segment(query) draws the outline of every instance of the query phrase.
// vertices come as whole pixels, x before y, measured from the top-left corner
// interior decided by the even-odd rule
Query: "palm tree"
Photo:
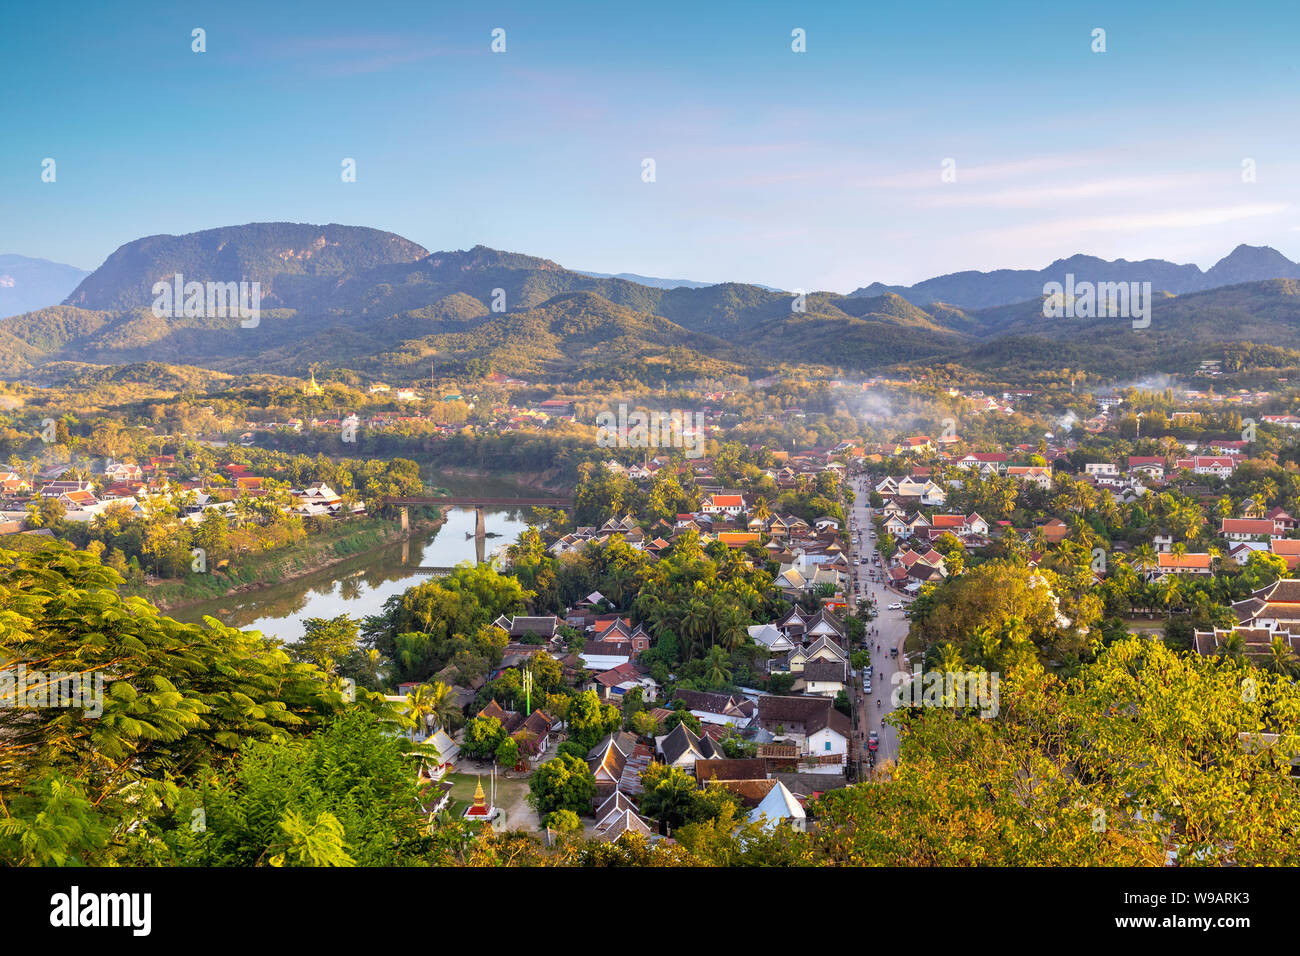
[[[1218,649],[1219,656],[1225,659],[1238,662],[1243,661],[1245,654],[1245,642],[1243,636],[1238,632],[1234,630],[1227,637]]]
[[[716,688],[723,688],[731,683],[730,657],[721,646],[713,646],[704,660],[705,670],[704,677],[709,686]]]
[[[702,648],[706,637],[708,636],[711,616],[711,609],[708,601],[700,598],[692,598],[687,605],[686,612],[683,622],[683,634],[693,647]]]
[[[1177,574],[1170,574],[1161,579],[1158,586],[1158,594],[1167,611],[1181,604],[1183,600],[1182,585]]]
[[[965,666],[960,649],[954,643],[946,642],[940,649],[940,668],[946,672],[961,672]]]
[[[641,809],[643,813],[671,827],[675,827],[685,822],[687,811],[696,798],[697,788],[694,780],[680,771],[670,771],[665,774],[653,785],[646,790],[642,798]]]
[[[423,732],[427,732],[427,717],[432,714],[432,688],[426,684],[421,684],[406,696],[406,712],[411,724],[410,734],[412,742],[415,742],[415,732],[417,728]]]
[[[1268,670],[1281,675],[1290,677],[1295,675],[1300,669],[1300,661],[1292,650],[1287,639],[1280,635],[1275,635],[1271,640],[1268,657],[1263,666]]]
[[[724,609],[719,622],[717,637],[718,644],[728,651],[733,651],[744,645],[748,639],[747,623],[750,617],[738,608],[729,606]]]
[[[1223,552],[1222,548],[1216,545],[1209,545],[1206,550],[1210,559],[1212,570],[1216,567],[1223,557]]]
[[[436,681],[431,685],[426,685],[429,689],[430,715],[434,718],[435,724],[450,733],[462,716],[461,710],[457,705],[449,687],[441,681]]]
[[[384,687],[383,656],[377,649],[371,648],[363,655],[361,667],[368,682],[372,687]]]

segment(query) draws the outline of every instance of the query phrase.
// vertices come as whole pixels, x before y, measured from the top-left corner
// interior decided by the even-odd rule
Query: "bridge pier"
[[[400,524],[401,530],[405,533],[409,533],[410,528],[408,508],[404,506],[400,510]]]
[[[482,505],[475,506],[475,541],[476,563],[480,565],[484,563],[485,559],[485,540],[486,536],[485,517],[485,511]]]

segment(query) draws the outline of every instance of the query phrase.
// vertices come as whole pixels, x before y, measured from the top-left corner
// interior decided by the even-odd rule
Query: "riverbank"
[[[194,574],[182,579],[167,579],[154,584],[123,588],[123,594],[141,595],[165,612],[225,597],[269,588],[305,577],[350,559],[401,541],[417,531],[426,532],[437,530],[446,518],[419,520],[411,517],[411,533],[402,531],[398,521],[375,518],[354,519],[339,522],[338,526],[310,536],[302,545],[261,555],[244,555],[237,566],[205,574]]]

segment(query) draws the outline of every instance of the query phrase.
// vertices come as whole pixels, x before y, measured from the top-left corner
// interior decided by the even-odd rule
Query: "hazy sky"
[[[391,230],[434,250],[486,245],[551,258],[573,269],[847,291],[874,280],[908,283],[958,269],[1035,268],[1076,252],[1131,259],[1157,257],[1209,266],[1239,243],[1267,244],[1300,259],[1300,60],[1295,45],[1300,3],[1087,3],[628,3],[119,3],[8,4],[0,37],[0,249],[94,268],[119,245],[142,236],[256,221],[341,222]],[[207,53],[190,50],[195,27],[206,29]],[[343,159],[356,159],[357,182],[341,182]],[[505,29],[506,52],[491,52],[492,29]],[[56,182],[41,182],[43,159],[56,160]],[[1093,28],[1105,28],[1106,53],[1093,53]],[[791,51],[793,29],[806,31],[806,53]],[[645,158],[655,160],[655,183],[641,180]],[[955,160],[955,182],[942,181],[942,162]],[[1242,182],[1246,159],[1254,160],[1255,182]]]

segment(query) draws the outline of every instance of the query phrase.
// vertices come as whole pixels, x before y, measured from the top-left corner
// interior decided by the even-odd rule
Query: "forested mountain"
[[[323,226],[277,222],[219,228],[179,236],[161,235],[142,238],[119,247],[100,267],[82,281],[63,304],[96,310],[129,310],[148,307],[153,303],[152,285],[179,272],[189,281],[261,282],[264,304],[292,306],[301,297],[330,284],[333,280],[394,262],[408,262],[428,255],[422,247],[393,234],[367,228],[332,224]]]
[[[1156,294],[1150,328],[1134,329],[1127,319],[1044,319],[1041,272],[1015,279],[1026,284],[1023,301],[978,309],[936,302],[922,307],[891,291],[876,295],[815,292],[802,297],[741,283],[665,288],[571,271],[549,260],[477,246],[465,251],[431,253],[393,234],[358,227],[265,223],[138,240],[119,249],[78,287],[65,304],[0,321],[0,375],[38,377],[55,362],[111,365],[156,362],[238,373],[301,374],[310,364],[349,368],[398,380],[423,378],[433,358],[448,372],[498,370],[552,379],[616,379],[623,375],[668,382],[703,373],[763,370],[808,364],[863,374],[938,360],[985,368],[1075,367],[1121,377],[1131,370],[1187,371],[1231,341],[1293,349],[1300,341],[1300,280],[1289,278],[1254,281],[1182,295]],[[153,284],[178,272],[188,281],[260,281],[263,291],[262,314],[252,328],[231,317],[156,317],[151,310]],[[1199,279],[1285,270],[1290,262],[1272,250],[1240,248]],[[1099,259],[1076,257],[1053,265],[1073,270],[1077,281],[1124,279]],[[1193,280],[1192,267],[1171,266],[1166,275]],[[1150,264],[1126,263],[1134,276]]]

